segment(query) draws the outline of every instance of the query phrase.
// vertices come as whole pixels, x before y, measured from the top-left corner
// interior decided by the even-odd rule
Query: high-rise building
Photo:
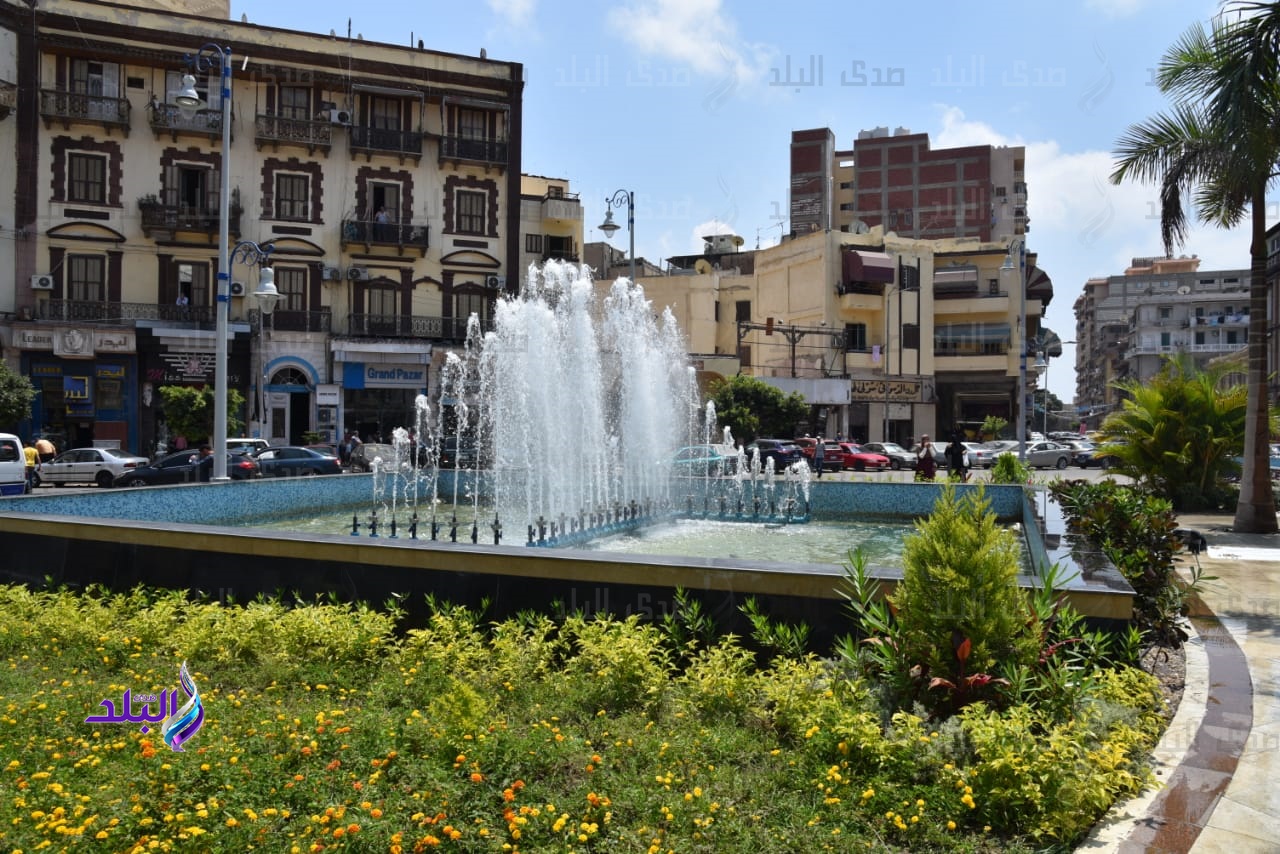
[[[878,225],[903,237],[938,239],[973,237],[985,242],[1025,234],[1029,229],[1024,149],[1020,146],[1002,147],[984,145],[932,150],[927,134],[912,134],[908,129],[880,127],[860,132],[851,149],[837,149],[833,133],[827,128],[796,131],[792,133],[790,208],[793,235],[800,235],[821,229],[857,233]]]

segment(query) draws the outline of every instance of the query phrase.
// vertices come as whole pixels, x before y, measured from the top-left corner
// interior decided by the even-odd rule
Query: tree
[[[211,439],[213,434],[213,421],[215,414],[214,387],[207,385],[200,389],[187,386],[162,386],[160,391],[163,402],[165,419],[171,433],[184,436],[192,440]],[[231,436],[239,434],[243,428],[243,422],[235,415],[243,409],[244,397],[236,389],[228,389],[227,410],[227,421],[224,435]]]
[[[13,372],[4,363],[0,361],[0,424],[14,426],[31,416],[33,402],[37,392],[29,379]]]
[[[1241,16],[1231,21],[1220,15],[1207,31],[1203,25],[1194,26],[1167,51],[1157,70],[1157,85],[1174,100],[1170,111],[1130,127],[1117,143],[1117,165],[1111,177],[1116,184],[1128,178],[1160,187],[1162,240],[1168,253],[1186,241],[1188,223],[1183,198],[1192,198],[1200,221],[1228,229],[1249,218],[1251,229],[1250,317],[1248,339],[1247,424],[1244,440],[1244,471],[1233,527],[1236,532],[1269,533],[1278,529],[1269,462],[1270,416],[1267,383],[1266,193],[1276,176],[1274,169],[1280,157],[1280,135],[1273,131],[1280,122],[1280,62],[1275,41],[1280,14],[1275,4],[1249,3],[1236,5]]]
[[[1226,478],[1238,471],[1236,460],[1244,444],[1248,414],[1247,389],[1240,385],[1224,386],[1224,378],[1233,370],[1223,364],[1199,371],[1186,354],[1167,360],[1158,375],[1149,381],[1124,380],[1114,384],[1126,397],[1120,410],[1109,415],[1100,428],[1107,454],[1119,461],[1117,471],[1130,475],[1181,510],[1208,509],[1218,505]]]
[[[793,435],[796,424],[807,416],[809,406],[798,392],[787,394],[755,377],[736,375],[712,385],[711,395],[720,425],[728,425],[736,439],[746,443],[758,437],[788,437]]]

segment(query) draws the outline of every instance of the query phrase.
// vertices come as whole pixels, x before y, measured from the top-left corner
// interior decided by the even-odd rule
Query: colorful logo
[[[197,687],[191,677],[185,660],[179,668],[180,684],[188,699],[179,708],[179,692],[177,688],[167,691],[162,691],[157,695],[148,694],[133,696],[130,689],[126,689],[122,698],[121,711],[117,713],[115,703],[111,700],[102,700],[99,705],[106,707],[109,714],[88,716],[84,723],[141,723],[140,731],[145,734],[151,731],[154,724],[159,724],[163,740],[174,752],[185,752],[181,745],[196,735],[204,722],[204,711]],[[134,712],[134,702],[142,703],[141,711]]]

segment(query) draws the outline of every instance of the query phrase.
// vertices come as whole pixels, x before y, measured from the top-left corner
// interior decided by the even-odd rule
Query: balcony
[[[328,308],[317,311],[309,311],[278,309],[271,314],[267,323],[268,330],[273,331],[320,333],[329,333],[332,327],[332,313]],[[253,308],[248,311],[249,322],[255,331],[262,328],[262,315],[259,309]]]
[[[583,220],[583,213],[578,194],[565,194],[557,197],[548,195],[544,197],[541,203],[541,217],[544,222],[549,220],[578,222]]]
[[[344,219],[341,224],[341,241],[344,251],[349,244],[361,244],[367,253],[374,247],[395,247],[398,254],[403,255],[407,249],[419,251],[421,257],[425,256],[429,243],[429,228],[428,224],[404,223],[379,223],[356,219]]]
[[[139,200],[139,208],[141,215],[141,225],[144,235],[159,240],[173,240],[179,232],[192,232],[206,235],[210,243],[215,243],[220,235],[219,210],[215,208],[195,208],[184,205],[165,205],[150,199]],[[232,237],[240,234],[240,206],[233,201],[229,214],[229,230]]]
[[[451,318],[420,316],[352,314],[348,318],[346,335],[353,337],[398,338],[416,338],[462,342],[466,339],[467,318]],[[492,324],[484,323],[481,330],[487,331]]]
[[[67,130],[74,122],[100,125],[109,132],[114,128],[121,128],[127,137],[130,127],[130,104],[127,99],[44,89],[40,90],[40,110],[47,129],[55,121],[60,121]]]
[[[469,138],[457,136],[442,136],[439,140],[440,147],[439,162],[450,161],[456,163],[481,163],[487,168],[492,166],[502,170],[508,165],[508,144],[505,140]]]
[[[332,145],[332,123],[261,114],[255,118],[255,140],[259,151],[266,145],[271,145],[275,151],[282,145],[287,145],[307,148],[308,154],[312,154],[318,149],[324,152],[326,158]]]
[[[10,113],[17,108],[17,84],[1,79],[0,80],[0,120],[7,118]]]
[[[205,136],[211,140],[220,140],[222,135],[222,109],[198,109],[185,116],[177,105],[156,103],[149,106],[149,124],[157,137],[167,133],[175,143],[179,135]]]
[[[169,304],[66,300],[52,299],[36,302],[36,317],[40,320],[72,322],[96,322],[117,325],[128,325],[137,321],[162,321],[187,324],[212,330],[216,322],[216,309],[212,306],[181,306]]]
[[[884,307],[883,286],[872,284],[836,285],[836,293],[839,297],[839,311],[843,313],[853,313],[870,311],[877,312],[882,311]]]
[[[367,161],[375,154],[388,154],[398,156],[402,165],[406,158],[412,158],[416,165],[422,156],[424,134],[420,132],[352,126],[350,130],[350,147],[353,157],[358,153],[364,153]]]

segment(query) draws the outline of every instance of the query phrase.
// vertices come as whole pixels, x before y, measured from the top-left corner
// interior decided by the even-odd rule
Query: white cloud
[[[735,22],[719,0],[634,0],[629,4],[609,11],[607,21],[617,34],[645,53],[669,59],[687,66],[698,74],[722,77],[740,84],[758,78],[763,74],[773,50],[767,46],[745,42],[739,36]]]
[[[485,0],[490,10],[508,26],[514,28],[527,26],[533,19],[537,0]]]

